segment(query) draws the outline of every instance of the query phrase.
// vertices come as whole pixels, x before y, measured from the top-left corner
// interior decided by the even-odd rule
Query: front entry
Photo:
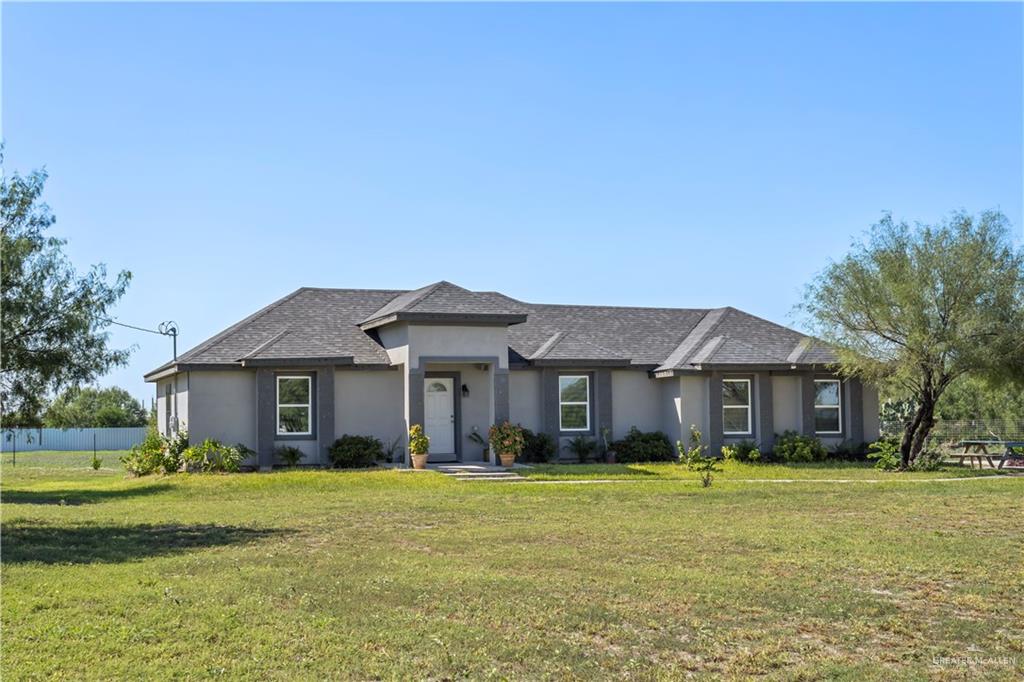
[[[430,440],[429,451],[429,462],[450,462],[458,460],[456,443],[457,409],[455,390],[456,384],[454,377],[428,376],[424,383],[424,430]]]

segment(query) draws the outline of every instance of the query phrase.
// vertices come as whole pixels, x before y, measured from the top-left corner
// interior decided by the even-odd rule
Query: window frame
[[[723,436],[749,436],[753,434],[753,422],[752,418],[753,404],[753,382],[748,378],[734,377],[722,378],[722,430]],[[726,405],[724,398],[725,383],[747,383],[747,405]],[[747,427],[745,431],[729,431],[725,430],[726,421],[725,417],[727,408],[735,410],[744,409],[747,411]]]
[[[301,375],[284,374],[275,376],[275,437],[292,437],[313,436],[313,377],[309,375]],[[302,432],[290,431],[281,431],[280,411],[282,407],[303,407],[307,409],[308,416],[307,423],[307,430]],[[306,380],[308,388],[308,403],[295,403],[281,404],[280,399],[280,381],[285,380]]]
[[[557,393],[559,417],[559,431],[563,433],[591,433],[591,375],[585,374],[558,374],[558,380]],[[563,401],[561,393],[561,381],[563,378],[570,379],[578,379],[583,378],[586,382],[586,401]],[[564,427],[562,409],[563,405],[585,405],[585,410],[586,424],[584,428],[568,428]]]
[[[814,378],[814,400],[813,409],[815,413],[814,417],[815,423],[815,435],[843,435],[843,401],[842,380],[833,378]],[[834,409],[837,413],[838,430],[832,431],[818,431],[816,421],[817,417],[816,412],[820,409]],[[833,383],[837,384],[838,405],[825,405],[817,403],[817,385],[820,383]]]

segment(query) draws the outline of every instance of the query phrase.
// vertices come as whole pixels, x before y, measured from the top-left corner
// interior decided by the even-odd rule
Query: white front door
[[[424,428],[426,434],[430,439],[429,452],[431,461],[455,459],[455,421],[454,380],[450,377],[427,377],[425,381]]]

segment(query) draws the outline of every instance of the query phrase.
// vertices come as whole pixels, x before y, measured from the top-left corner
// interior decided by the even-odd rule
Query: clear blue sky
[[[1022,222],[1022,5],[880,4],[858,5],[238,5],[3,5],[3,129],[9,170],[49,169],[47,197],[75,263],[131,269],[135,279],[115,314],[123,321],[149,326],[169,318],[180,322],[183,350],[299,286],[411,288],[442,279],[531,301],[690,307],[732,305],[784,323],[807,280],[886,210],[909,220],[934,221],[953,209],[1003,209],[1019,232]],[[140,375],[170,358],[162,338],[115,329],[115,344],[140,344],[129,366],[103,378],[148,399],[153,392]]]

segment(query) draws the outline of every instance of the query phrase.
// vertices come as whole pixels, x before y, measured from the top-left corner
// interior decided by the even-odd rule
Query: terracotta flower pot
[[[510,468],[514,465],[516,457],[515,453],[499,453],[499,457],[501,462],[501,465],[506,468]]]
[[[425,469],[427,464],[429,454],[412,454],[411,456],[414,469]]]

